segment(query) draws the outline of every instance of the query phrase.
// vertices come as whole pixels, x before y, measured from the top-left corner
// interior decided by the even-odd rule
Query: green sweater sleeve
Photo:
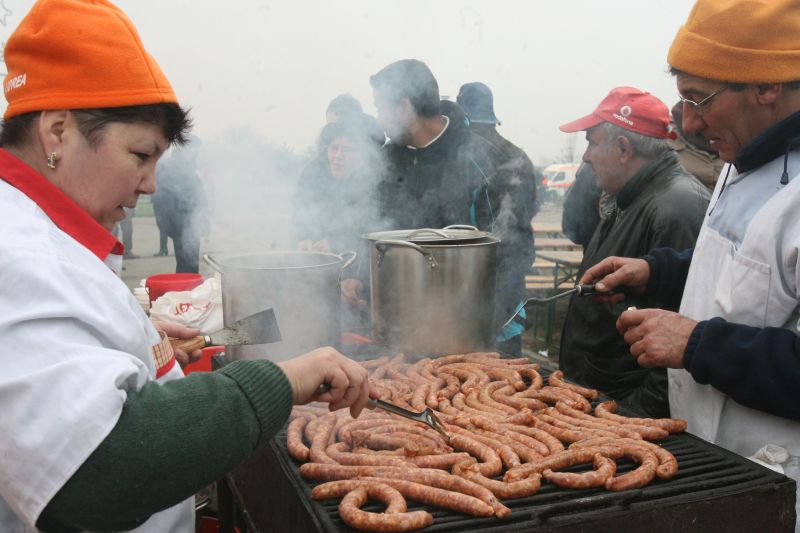
[[[120,417],[112,431],[47,505],[37,521],[37,527],[44,531],[107,531],[132,529],[142,524],[153,514],[176,504],[223,476],[246,458],[261,444],[276,434],[286,422],[292,406],[292,391],[286,376],[278,366],[268,361],[238,361],[212,373],[194,373],[186,378],[161,384],[149,382],[139,392],[129,393]]]

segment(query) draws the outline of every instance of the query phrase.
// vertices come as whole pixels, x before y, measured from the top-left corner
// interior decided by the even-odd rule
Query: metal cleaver
[[[227,327],[207,335],[203,335],[188,339],[181,339],[169,338],[173,348],[189,352],[209,346],[238,345],[251,345],[278,342],[282,339],[273,308],[269,308],[241,319]]]

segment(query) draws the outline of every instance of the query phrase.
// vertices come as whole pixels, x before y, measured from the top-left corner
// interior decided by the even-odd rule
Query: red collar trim
[[[112,253],[120,256],[124,251],[124,246],[110,233],[62,191],[27,164],[0,147],[0,168],[2,172],[0,178],[16,188],[35,202],[60,229],[72,237],[103,261]]]

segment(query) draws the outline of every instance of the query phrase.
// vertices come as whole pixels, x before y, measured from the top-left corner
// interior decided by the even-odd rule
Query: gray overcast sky
[[[426,62],[438,79],[442,94],[454,98],[462,82],[483,81],[495,91],[495,112],[503,122],[499,132],[526,150],[537,165],[546,163],[560,152],[569,136],[558,131],[558,125],[590,112],[612,87],[628,84],[651,92],[671,106],[677,98],[674,81],[666,72],[666,53],[677,30],[689,14],[693,0],[470,0],[407,0],[401,1],[349,0],[236,0],[228,3],[217,0],[119,0],[115,3],[128,13],[139,30],[146,47],[154,55],[173,84],[182,104],[193,107],[197,134],[208,139],[231,127],[248,126],[274,144],[285,144],[299,152],[314,142],[324,120],[324,110],[331,97],[347,91],[360,99],[366,111],[374,114],[368,77],[393,60],[412,57]],[[6,13],[4,39],[32,4],[32,0],[1,0]]]

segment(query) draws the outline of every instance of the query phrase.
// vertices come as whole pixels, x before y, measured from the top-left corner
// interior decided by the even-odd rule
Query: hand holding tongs
[[[368,405],[372,406],[414,421],[422,423],[430,427],[444,437],[447,442],[451,436],[445,431],[444,425],[430,408],[426,408],[423,412],[419,413],[408,410],[386,401],[370,398],[368,401]],[[318,387],[318,393],[326,392],[330,390],[330,384],[324,383]]]
[[[609,291],[598,291],[595,284],[578,284],[572,288],[548,297],[541,298],[533,297],[526,299],[522,304],[518,306],[516,312],[504,323],[500,329],[503,329],[517,317],[527,304],[532,303],[541,304],[546,303],[574,294],[578,296],[592,296],[597,295],[608,296],[626,292],[626,287],[617,287]]]

